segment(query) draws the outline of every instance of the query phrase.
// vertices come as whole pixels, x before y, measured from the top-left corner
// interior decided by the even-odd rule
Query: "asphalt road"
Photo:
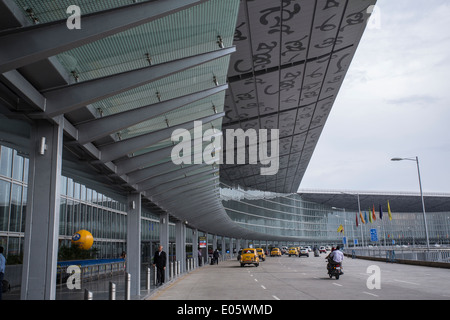
[[[257,267],[251,266],[240,267],[239,263],[236,259],[222,262],[218,265],[201,267],[167,285],[148,298],[150,300],[328,300],[450,300],[450,274],[449,269],[442,269],[345,258],[343,266],[345,274],[338,280],[328,277],[326,269],[325,253],[316,258],[312,253],[309,257],[269,257]]]

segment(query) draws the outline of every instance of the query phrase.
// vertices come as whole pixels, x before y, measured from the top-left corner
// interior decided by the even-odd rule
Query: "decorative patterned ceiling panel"
[[[229,184],[270,191],[290,193],[296,191],[307,167],[356,50],[371,12],[370,7],[376,4],[376,0],[241,0],[234,41],[237,51],[231,56],[228,77],[229,88],[225,96],[225,113],[223,129],[279,129],[279,170],[275,176],[258,177],[261,164],[253,165],[222,165],[221,178]]]

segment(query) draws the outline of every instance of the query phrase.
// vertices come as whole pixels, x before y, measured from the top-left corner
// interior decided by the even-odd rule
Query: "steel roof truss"
[[[194,120],[174,126],[159,130],[146,134],[141,135],[109,144],[99,148],[101,152],[101,161],[106,162],[118,159],[126,154],[131,153],[152,145],[160,141],[170,138],[173,131],[179,128],[189,130],[194,127]],[[223,112],[195,120],[200,121],[204,123],[208,123],[224,116]]]
[[[47,101],[46,113],[52,117],[78,109],[90,104],[149,83],[153,82],[168,76],[228,55],[236,51],[235,47],[231,47],[184,58],[142,68],[92,80],[85,81],[46,91],[43,94]]]
[[[67,20],[29,26],[17,29],[8,30],[0,35],[0,73],[16,69],[72,49],[138,26],[202,3],[205,0],[166,0],[164,1],[147,1],[87,15],[83,17],[83,24],[82,29],[72,30],[67,27]]]
[[[223,85],[211,88],[203,91],[162,102],[145,106],[127,111],[100,118],[77,125],[79,136],[79,140],[80,144],[91,142],[106,136],[150,119],[165,113],[176,109],[220,92],[225,90],[229,87],[226,85]]]
[[[192,171],[201,170],[210,170],[211,168],[205,164],[199,165],[193,165],[189,166],[176,170],[167,173],[159,176],[147,179],[137,185],[137,190],[145,190],[157,185],[159,186],[164,184],[175,179],[186,177],[185,175]]]

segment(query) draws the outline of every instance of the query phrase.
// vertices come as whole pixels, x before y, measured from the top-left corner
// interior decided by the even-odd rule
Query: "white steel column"
[[[182,273],[186,272],[186,238],[185,233],[186,227],[184,221],[177,221],[175,225],[176,248],[176,260],[181,262],[180,263],[180,273]]]
[[[213,241],[212,245],[214,246],[212,246],[213,252],[217,249],[217,235],[213,235]]]
[[[131,295],[140,295],[140,281],[141,259],[141,193],[133,193],[128,196],[127,230],[127,258],[126,269],[129,274],[131,274],[131,287],[130,291]]]
[[[192,229],[192,252],[194,261],[196,261],[195,265],[198,266],[200,266],[200,264],[198,260],[198,229]]]
[[[225,238],[226,237],[222,236],[221,241],[221,251],[222,259],[225,260],[226,252],[226,243]]]
[[[170,261],[169,248],[169,214],[166,212],[160,215],[160,243],[163,247],[163,251],[165,251],[167,256],[167,260],[165,272],[165,281],[169,280],[168,275],[169,277],[169,265]]]
[[[29,170],[28,191],[24,245],[24,250],[21,291],[21,300],[54,300],[56,296],[56,280],[60,208],[60,189],[63,142],[63,118],[59,117],[56,124],[41,120],[36,121],[32,128]]]

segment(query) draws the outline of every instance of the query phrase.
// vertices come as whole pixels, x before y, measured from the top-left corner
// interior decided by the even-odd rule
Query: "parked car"
[[[256,266],[254,267],[258,267],[259,265],[260,259],[259,261],[259,256],[256,249],[254,248],[246,248],[242,250],[240,262],[242,268],[243,267],[247,264],[252,264]]]
[[[281,252],[279,248],[273,248],[271,251],[270,255],[273,256],[281,256]]]
[[[309,252],[307,248],[303,247],[301,247],[299,257],[304,256],[310,257],[309,256]]]
[[[262,248],[258,248],[256,249],[259,256],[260,261],[265,261],[266,257],[264,250]]]
[[[293,255],[298,256],[298,251],[296,247],[290,247],[289,250],[288,255],[289,253],[289,257],[291,257]]]

